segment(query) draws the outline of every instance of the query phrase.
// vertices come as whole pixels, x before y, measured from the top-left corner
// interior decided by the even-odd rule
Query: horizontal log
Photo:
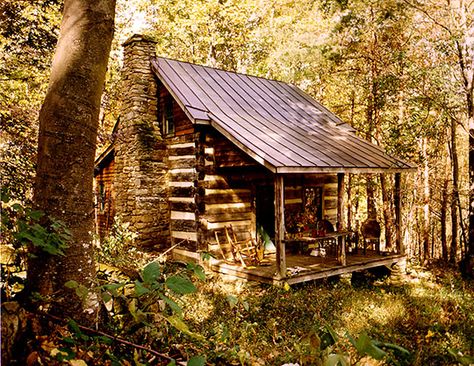
[[[233,212],[244,212],[251,211],[251,203],[249,202],[238,202],[236,203],[224,203],[210,204],[206,204],[205,207],[206,213],[211,214],[215,214],[228,212],[230,210]]]
[[[324,191],[323,195],[326,197],[337,197],[337,186],[336,188],[330,187],[324,187]]]
[[[170,181],[169,184],[170,187],[194,187],[194,182],[192,181]]]
[[[191,174],[196,173],[196,171],[194,167],[190,168],[178,168],[170,169],[169,172],[172,175],[187,174]]]
[[[296,204],[300,204],[304,201],[300,198],[295,198],[293,199],[285,199],[285,205]]]
[[[211,195],[207,195],[203,197],[204,203],[209,204],[214,204],[223,203],[227,204],[230,203],[237,203],[241,202],[245,203],[249,203],[253,200],[250,193],[242,193],[238,195],[236,194],[229,193],[227,194]]]
[[[178,155],[180,154],[172,155],[170,154],[168,158],[170,159],[168,160],[175,160],[192,159],[196,159],[196,158],[195,154],[186,154]]]
[[[219,189],[223,189],[228,188],[228,184],[226,180],[221,176],[217,175],[212,175],[206,174],[204,178],[204,180],[200,181],[200,185],[206,188]]]
[[[208,230],[211,230],[222,229],[229,226],[230,224],[234,228],[242,227],[247,228],[249,229],[247,230],[251,230],[252,226],[252,221],[250,220],[239,221],[241,220],[237,221],[232,221],[220,222],[212,223],[208,222],[206,226]]]
[[[241,212],[231,212],[227,213],[223,213],[214,215],[206,213],[207,214],[202,215],[202,218],[206,220],[210,223],[223,222],[237,221],[246,220],[251,220],[252,218],[252,213],[250,212],[243,213]]]
[[[324,202],[324,209],[327,210],[333,209],[337,209],[337,200],[335,199],[325,199]]]
[[[171,231],[171,236],[172,238],[189,240],[193,241],[197,241],[197,234],[194,230],[194,232],[182,231],[178,231],[174,230],[176,231]]]
[[[168,150],[172,150],[188,148],[195,148],[195,143],[193,142],[184,142],[186,143],[182,143],[168,144],[167,147]]]
[[[171,202],[178,203],[194,203],[195,201],[194,197],[169,197],[169,201]]]
[[[178,211],[172,210],[170,216],[171,220],[188,220],[195,221],[196,219],[196,217],[195,212]]]
[[[244,189],[238,188],[236,189],[230,188],[226,189],[205,189],[205,194],[209,196],[214,195],[233,194],[239,195],[240,194],[250,194],[252,190],[248,189]]]
[[[188,128],[180,130],[176,130],[176,132],[175,132],[177,136],[184,135],[193,134],[194,132],[194,127],[190,127],[192,128]]]

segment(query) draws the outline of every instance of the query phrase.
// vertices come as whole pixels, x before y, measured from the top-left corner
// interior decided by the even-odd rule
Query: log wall
[[[199,176],[198,185],[198,203],[199,217],[198,240],[200,249],[207,250],[215,243],[214,231],[221,231],[231,224],[238,239],[246,237],[250,234],[255,235],[256,222],[254,201],[256,184],[263,181],[272,182],[270,173],[265,172],[264,168],[260,167],[219,133],[209,128],[201,128],[199,150],[200,148],[198,166]]]
[[[193,251],[197,251],[197,237],[196,214],[197,207],[195,198],[197,191],[196,183],[197,181],[197,172],[196,167],[197,163],[196,152],[195,134],[188,134],[167,139],[167,143],[169,174],[168,178],[169,188],[170,222],[171,244],[181,243],[181,246]]]

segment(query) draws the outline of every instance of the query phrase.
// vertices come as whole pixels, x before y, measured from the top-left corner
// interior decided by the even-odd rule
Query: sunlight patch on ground
[[[198,292],[186,297],[189,298],[185,301],[189,304],[186,307],[186,319],[191,320],[197,323],[200,323],[206,320],[211,316],[214,315],[215,307],[211,299],[208,295],[203,293]]]
[[[347,329],[352,333],[357,334],[361,333],[369,327],[376,325],[379,327],[390,326],[398,322],[405,317],[405,306],[401,300],[394,297],[383,298],[374,297],[367,299],[361,299],[352,302],[351,306],[346,308],[346,312],[342,313],[343,327]]]

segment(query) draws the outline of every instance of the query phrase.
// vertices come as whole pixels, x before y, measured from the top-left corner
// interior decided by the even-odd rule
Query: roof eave
[[[275,171],[278,174],[310,174],[333,173],[342,173],[363,174],[396,173],[406,173],[411,172],[417,169],[413,167],[389,167],[385,168],[381,167],[287,167],[283,166],[281,167],[277,167]]]

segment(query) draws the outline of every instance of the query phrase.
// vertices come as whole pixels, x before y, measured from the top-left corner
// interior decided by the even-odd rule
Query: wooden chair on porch
[[[215,238],[222,256],[226,262],[239,263],[244,267],[254,264],[260,263],[263,258],[263,253],[260,255],[256,241],[251,236],[248,232],[248,237],[239,240],[231,225],[229,227],[225,227],[223,231],[215,231]]]
[[[367,247],[375,248],[376,253],[380,255],[380,242],[381,228],[379,223],[374,219],[368,219],[362,224],[361,231],[363,238],[363,254],[366,255],[366,251]]]

